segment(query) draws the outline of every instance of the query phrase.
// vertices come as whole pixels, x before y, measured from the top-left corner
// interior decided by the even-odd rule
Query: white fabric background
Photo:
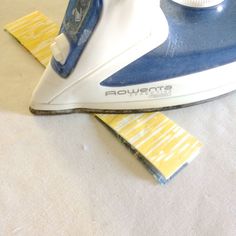
[[[189,108],[166,112],[164,113],[198,137],[205,145],[200,156],[168,185],[164,187],[157,185],[153,179],[138,161],[100,124],[93,117],[83,114],[53,117],[35,117],[29,113],[28,106],[31,94],[43,70],[42,66],[36,61],[6,33],[0,30],[0,192],[0,235],[136,235],[225,235],[236,235],[236,93],[213,102]],[[0,15],[0,28],[5,24],[37,9],[59,22],[63,16],[67,2],[66,0],[51,1],[45,0],[1,0]]]

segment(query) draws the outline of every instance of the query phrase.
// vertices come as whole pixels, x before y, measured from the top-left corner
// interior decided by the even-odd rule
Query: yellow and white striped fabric
[[[5,26],[5,30],[6,30],[16,38],[25,48],[29,50],[32,54],[42,65],[47,66],[51,58],[51,53],[50,46],[54,39],[58,34],[59,30],[59,26],[44,15],[38,11],[32,13],[19,19],[14,22],[10,23]]]
[[[170,179],[170,178],[197,155],[202,145],[199,141],[172,121],[160,113],[150,113],[146,114],[116,115],[95,115],[98,118],[108,126],[127,143],[142,156],[146,166],[148,166],[149,170],[154,168],[157,172],[161,174],[161,181],[158,175],[152,171],[153,174],[163,183]],[[59,29],[59,26],[51,21],[41,13],[37,11],[12,23],[8,24],[5,28],[45,66],[47,65],[51,57],[50,46],[51,43],[58,33]]]
[[[170,179],[177,171],[196,157],[199,152],[202,145],[200,142],[186,131],[180,127],[161,113],[145,113],[143,114],[121,115],[97,115],[98,118],[111,128],[122,138],[127,142],[140,154],[163,175],[166,180]]]

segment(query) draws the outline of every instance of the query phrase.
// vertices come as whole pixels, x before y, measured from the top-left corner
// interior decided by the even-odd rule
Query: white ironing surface
[[[43,72],[43,68],[7,34],[0,30],[0,48],[3,53],[0,59],[0,175],[0,235],[143,235],[235,235],[236,229],[235,221],[236,215],[236,134],[235,130],[236,118],[236,97],[235,93],[209,103],[164,113],[196,136],[204,143],[205,147],[200,157],[166,187],[156,185],[153,179],[125,147],[121,144],[91,116],[86,114],[77,114],[48,117],[34,116],[27,110],[31,94]],[[68,1],[64,0],[53,1],[43,0],[20,0],[16,1],[4,1],[0,9],[0,24],[3,25],[9,22],[37,9],[44,12],[57,22],[61,22]]]

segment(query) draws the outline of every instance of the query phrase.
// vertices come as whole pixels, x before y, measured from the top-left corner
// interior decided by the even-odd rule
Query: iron
[[[232,0],[165,0],[161,1],[153,0],[70,0],[61,28],[60,33],[51,46],[53,57],[42,77],[33,95],[30,110],[36,114],[58,114],[76,112],[118,113],[151,111],[186,106],[208,100],[236,90],[236,2]]]

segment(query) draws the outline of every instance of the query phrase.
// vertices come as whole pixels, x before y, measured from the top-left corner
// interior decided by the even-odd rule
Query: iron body
[[[160,2],[153,0],[118,1],[114,0],[71,0],[62,25],[60,34],[52,46],[53,57],[33,95],[30,109],[35,114],[56,114],[76,112],[98,112],[111,113],[138,112],[158,110],[180,107],[203,102],[236,90],[236,27],[236,2],[232,0],[226,0],[212,7],[197,8],[187,7],[170,0],[164,0]]]

